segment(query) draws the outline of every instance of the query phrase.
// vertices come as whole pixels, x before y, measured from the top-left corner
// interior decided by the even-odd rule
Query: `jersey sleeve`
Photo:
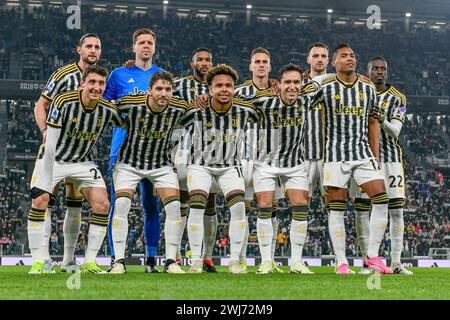
[[[107,81],[106,88],[104,93],[103,96],[106,100],[111,101],[116,99],[117,97],[117,79],[115,70],[113,70],[110,75]]]
[[[176,98],[184,99],[184,97],[182,95],[182,81],[180,80],[175,79],[174,84],[173,92],[173,96],[178,97]]]
[[[113,126],[116,127],[123,127],[125,122],[123,118],[122,119],[122,114],[119,110],[115,110],[112,112],[112,116],[111,121]]]
[[[247,108],[249,115],[249,123],[253,123],[251,124],[257,123],[261,120],[261,116],[262,116],[261,112],[256,108],[248,107],[250,108]]]
[[[406,98],[403,94],[402,96],[398,97],[397,101],[398,101],[395,105],[393,109],[389,120],[397,120],[403,123],[405,118],[405,115],[407,111],[406,103],[407,104]]]
[[[48,81],[45,88],[44,89],[41,94],[41,96],[50,101],[53,101],[59,93],[63,92],[67,86],[67,84],[65,80],[64,82],[64,77],[60,78],[57,78],[56,75],[57,74],[59,70],[56,70],[51,76]]]
[[[178,125],[184,127],[191,126],[189,125],[193,124],[195,117],[195,113],[199,110],[196,108],[191,106],[191,108],[182,116],[178,122]]]
[[[62,114],[64,110],[63,106],[60,102],[58,98],[57,100],[53,101],[50,106],[50,110],[48,114],[46,124],[52,127],[58,128],[61,128],[62,126],[63,115]]]
[[[369,117],[373,117],[379,119],[381,114],[381,110],[379,106],[378,105],[378,101],[377,96],[375,92],[375,89],[372,89],[369,103],[369,109],[370,107],[369,113]]]

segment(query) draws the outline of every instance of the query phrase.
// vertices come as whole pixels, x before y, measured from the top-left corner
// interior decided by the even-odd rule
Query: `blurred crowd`
[[[155,10],[147,14],[115,11],[95,11],[83,6],[81,30],[68,30],[65,25],[68,15],[63,8],[50,7],[29,9],[24,7],[0,11],[0,19],[9,23],[0,25],[0,77],[39,80],[46,80],[55,69],[77,59],[75,46],[82,33],[97,32],[102,40],[103,48],[101,64],[111,69],[132,58],[131,35],[137,27],[148,26],[157,33],[157,47],[153,62],[177,75],[189,73],[191,52],[197,47],[205,46],[211,49],[216,63],[227,63],[237,68],[242,79],[247,78],[249,57],[252,49],[259,46],[266,47],[272,54],[272,67],[275,72],[284,64],[291,62],[306,67],[307,45],[320,40],[332,48],[341,42],[348,42],[356,52],[359,63],[359,72],[365,72],[366,63],[371,56],[383,55],[388,61],[391,82],[399,87],[408,95],[431,95],[444,96],[450,94],[450,62],[448,56],[450,49],[450,29],[444,26],[440,31],[424,27],[418,28],[415,23],[409,32],[405,32],[404,22],[392,20],[384,23],[380,29],[369,30],[365,25],[348,24],[344,25],[328,24],[325,18],[311,17],[307,20],[275,17],[263,22],[254,17],[250,26],[246,26],[244,14],[231,14],[228,20],[218,20],[211,17],[199,18],[192,14],[182,18],[170,10],[164,20],[161,11]],[[19,68],[19,72],[11,72]]]

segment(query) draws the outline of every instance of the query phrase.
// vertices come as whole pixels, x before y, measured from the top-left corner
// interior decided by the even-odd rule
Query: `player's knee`
[[[45,192],[39,195],[38,195],[32,199],[32,206],[33,208],[42,209],[46,209],[48,206],[50,200],[50,196],[49,194]]]
[[[196,209],[205,210],[208,200],[206,195],[202,193],[192,193],[190,196],[190,208],[192,209]]]
[[[391,209],[402,209],[404,205],[404,198],[391,198],[393,199],[389,199],[388,208]]]
[[[94,201],[91,205],[91,207],[93,211],[98,213],[105,214],[107,215],[109,210],[110,204],[111,203],[107,200],[109,199],[101,199]]]
[[[308,217],[308,205],[306,204],[299,204],[295,205],[292,205],[292,219],[298,221],[307,221]]]
[[[371,197],[371,201],[372,205],[387,205],[389,202],[389,198],[386,192],[381,192]]]
[[[272,206],[268,207],[260,207],[258,208],[257,217],[260,219],[271,219],[272,213]]]

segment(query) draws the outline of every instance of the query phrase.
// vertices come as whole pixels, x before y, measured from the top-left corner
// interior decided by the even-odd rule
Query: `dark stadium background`
[[[203,45],[211,49],[215,63],[226,63],[236,67],[242,81],[249,78],[248,66],[251,49],[258,46],[266,47],[272,54],[272,79],[282,64],[293,62],[307,69],[306,58],[308,44],[322,40],[331,48],[341,42],[348,42],[357,54],[358,72],[365,73],[365,64],[371,56],[383,55],[389,63],[389,82],[405,93],[408,99],[408,116],[401,134],[407,187],[405,211],[405,258],[424,257],[450,259],[449,213],[450,209],[450,0],[400,1],[313,1],[168,1],[167,5],[160,1],[81,1],[81,29],[68,29],[66,23],[72,13],[66,10],[77,1],[21,0],[0,0],[0,252],[3,257],[10,255],[21,256],[29,254],[25,219],[31,203],[28,184],[41,137],[33,117],[33,107],[50,74],[56,69],[77,59],[75,46],[82,33],[93,32],[99,34],[103,46],[100,64],[111,70],[132,58],[131,35],[137,27],[147,26],[157,33],[156,52],[153,63],[179,76],[188,74],[191,51]],[[312,201],[307,242],[303,256],[328,258],[333,254],[327,228],[327,217],[316,194]],[[142,227],[143,221],[139,202],[135,201],[131,212],[127,255],[139,257],[144,254]],[[52,217],[51,253],[56,258],[63,253],[62,227],[65,200],[61,189]],[[349,202],[346,218],[348,234],[348,257],[358,257],[353,208]],[[107,132],[95,150],[95,159],[105,174],[107,166],[111,132]],[[221,197],[218,202],[219,226],[217,239],[227,235],[229,212]],[[367,29],[366,21],[370,14],[365,11],[370,4],[377,4],[381,10],[381,29]],[[253,211],[250,220],[251,233],[248,253],[250,257],[259,255],[256,239],[256,217]],[[290,209],[286,201],[279,201],[280,231],[289,229]],[[76,252],[83,256],[89,212],[85,203],[83,213],[83,225]],[[290,249],[288,245],[283,248],[278,247],[276,253],[280,257],[289,257]],[[382,245],[383,255],[389,256],[390,241],[386,239]],[[164,241],[160,241],[159,256],[164,254]],[[214,253],[218,258],[221,253],[216,245]],[[182,253],[187,242],[185,234]],[[108,254],[105,247],[100,254]],[[416,266],[418,260],[410,259]]]

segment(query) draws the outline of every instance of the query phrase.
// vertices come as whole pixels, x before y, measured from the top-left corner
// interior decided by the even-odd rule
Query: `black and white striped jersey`
[[[244,131],[249,123],[254,123],[259,121],[259,115],[253,104],[243,100],[234,98],[231,105],[227,111],[221,113],[217,112],[211,104],[211,97],[208,102],[208,106],[205,110],[197,109],[189,110],[179,124],[183,126],[193,126],[193,130],[191,150],[191,164],[203,165],[213,168],[221,168],[239,165],[241,156],[240,152],[244,138]]]
[[[60,94],[50,105],[50,111],[47,118],[47,125],[61,129],[61,133],[57,143],[55,155],[55,161],[70,163],[76,163],[88,161],[93,161],[91,151],[109,122],[116,126],[121,126],[122,123],[119,110],[115,106],[102,97],[93,109],[83,105],[81,98],[82,94],[82,89],[73,91]]]
[[[184,100],[189,104],[195,103],[195,97],[201,95],[208,93],[208,87],[206,82],[201,82],[195,79],[193,75],[189,76],[175,79],[174,84],[173,94],[174,96]]]
[[[79,87],[82,76],[82,72],[77,63],[73,63],[62,67],[57,70],[52,74],[45,87],[41,94],[41,96],[50,101],[53,101],[58,94],[65,92],[77,90]]]
[[[183,100],[175,98],[171,99],[169,104],[163,111],[159,112],[152,111],[148,103],[147,95],[142,95],[138,96],[126,96],[121,99],[117,107],[122,113],[127,115],[126,120],[128,127],[126,136],[119,153],[119,161],[141,170],[151,170],[156,169],[173,164],[170,154],[170,140],[173,131],[178,122],[188,109],[188,104]]]
[[[209,92],[206,82],[201,82],[196,79],[193,75],[188,75],[190,76],[175,79],[174,84],[173,96],[177,97],[186,101],[189,105],[193,105],[197,96],[203,95]],[[175,129],[172,135],[171,144],[171,148],[175,148],[179,143],[181,149],[185,150],[191,147],[192,139],[192,127],[188,128],[179,128]]]
[[[376,89],[372,82],[363,77],[358,75],[354,83],[348,84],[341,81],[336,76],[332,76],[323,81],[313,104],[320,103],[324,113],[325,136],[324,157],[324,162],[356,161],[374,157],[370,147],[368,129],[368,120],[370,116],[379,116],[379,109],[377,104]]]
[[[305,107],[304,136],[304,154],[305,160],[318,160],[323,159],[324,129],[323,120],[323,114],[321,110],[321,104],[316,104],[310,107]],[[317,83],[309,77],[309,72],[303,75],[303,80],[302,87],[305,88],[309,85],[313,85],[319,87]]]
[[[386,120],[390,122],[395,119],[403,123],[407,109],[406,105],[407,103],[406,96],[396,89],[395,87],[388,85],[388,88],[383,92],[377,93],[378,99],[378,105],[381,111],[385,113],[386,117]],[[380,160],[385,163],[394,162],[402,162],[402,150],[399,143],[399,139],[387,134],[381,127],[380,129]]]
[[[258,151],[257,162],[275,167],[284,168],[291,168],[300,165],[304,160],[303,140],[304,130],[304,108],[309,105],[314,96],[312,93],[317,90],[311,85],[301,92],[297,101],[290,105],[285,104],[279,95],[273,95],[260,96],[258,94],[256,99],[252,101],[256,108],[264,115],[258,135]]]
[[[257,146],[259,123],[255,123],[248,126],[245,133],[245,143],[242,144],[243,150],[239,152],[243,155],[243,159],[250,160],[256,160],[257,154]],[[242,84],[236,87],[234,93],[234,97],[249,101],[256,98],[257,95],[263,95],[264,92],[270,94],[270,86],[262,89],[257,87],[251,79],[249,79]]]

